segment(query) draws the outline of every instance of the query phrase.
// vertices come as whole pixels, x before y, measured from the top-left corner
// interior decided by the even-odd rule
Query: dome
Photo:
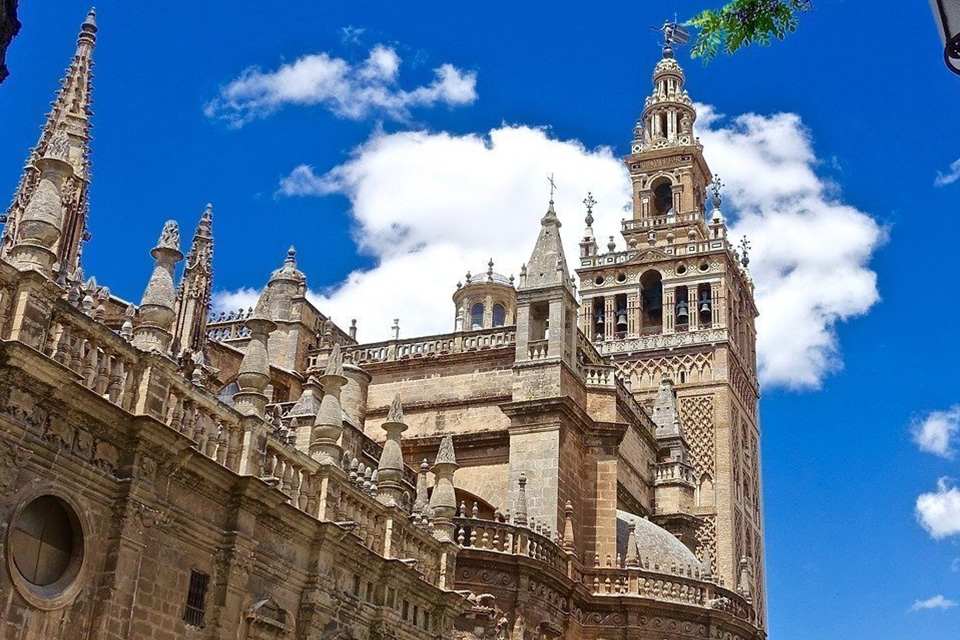
[[[626,558],[629,533],[629,522],[635,522],[635,533],[639,549],[638,554],[643,565],[662,572],[669,572],[672,566],[685,568],[692,567],[696,573],[702,569],[701,564],[692,551],[671,533],[645,518],[623,511],[617,510],[617,549],[622,559]]]
[[[477,274],[471,276],[470,280],[465,283],[465,286],[488,283],[498,284],[513,287],[513,277],[508,277],[496,272],[489,271],[484,272],[477,272]]]

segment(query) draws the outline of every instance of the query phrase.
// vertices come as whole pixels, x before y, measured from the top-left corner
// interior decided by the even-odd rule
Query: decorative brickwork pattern
[[[702,352],[659,358],[654,358],[615,363],[619,375],[631,379],[632,389],[656,389],[659,385],[661,373],[668,373],[677,384],[704,382],[712,380],[713,358],[711,353]]]
[[[712,478],[716,478],[715,458],[714,403],[712,395],[680,398],[680,409],[682,424],[691,449],[692,464],[698,478],[702,477],[704,473],[709,473]]]

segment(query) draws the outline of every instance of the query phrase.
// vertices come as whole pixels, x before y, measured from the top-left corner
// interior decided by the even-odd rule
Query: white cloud
[[[930,534],[935,539],[940,539],[954,535],[960,534],[960,489],[951,485],[947,478],[939,478],[936,492],[920,494],[916,502],[916,514],[920,523]]]
[[[514,274],[529,257],[547,198],[546,174],[554,172],[560,189],[556,197],[570,269],[575,269],[587,190],[599,200],[594,227],[601,248],[611,234],[623,248],[618,225],[630,200],[629,180],[621,160],[608,148],[588,149],[575,140],[555,140],[546,129],[504,125],[484,135],[456,135],[418,131],[375,135],[354,151],[350,159],[324,174],[300,165],[281,181],[279,194],[291,196],[345,194],[351,201],[359,249],[378,258],[378,266],[351,274],[345,282],[319,296],[320,305],[338,319],[359,318],[362,341],[387,339],[392,319],[399,316],[404,337],[444,332],[453,327],[452,285],[467,269],[482,270],[491,255],[499,272]],[[724,212],[735,219],[731,240],[748,233],[753,245],[751,269],[757,287],[760,376],[765,384],[796,388],[817,387],[825,376],[842,365],[835,327],[838,322],[864,313],[877,301],[876,274],[867,267],[872,253],[884,238],[884,230],[868,215],[839,201],[834,188],[816,174],[817,161],[808,132],[795,114],[745,115],[726,121],[702,105],[699,132],[710,167],[727,182]]]
[[[204,112],[207,116],[225,120],[232,126],[239,127],[257,118],[266,117],[285,105],[322,105],[339,117],[357,120],[374,114],[399,120],[407,119],[411,108],[437,105],[460,106],[470,104],[477,99],[475,73],[463,71],[448,63],[434,69],[434,79],[430,84],[407,90],[398,87],[399,70],[402,60],[394,49],[383,45],[376,45],[370,51],[365,61],[357,65],[325,53],[305,55],[272,71],[265,72],[258,68],[248,68],[237,78],[220,88],[219,95],[205,106]]]
[[[934,609],[945,610],[957,606],[957,602],[950,600],[939,594],[925,600],[918,600],[910,607],[910,611],[932,610]]]
[[[280,192],[287,195],[319,195],[342,192],[350,198],[361,251],[377,256],[380,264],[372,270],[353,272],[345,283],[319,297],[319,305],[338,319],[358,318],[361,340],[387,339],[393,318],[400,318],[402,336],[411,336],[452,331],[455,314],[451,299],[457,280],[463,280],[466,270],[485,271],[488,258],[494,258],[497,272],[514,275],[529,258],[548,199],[547,174],[554,172],[560,189],[555,197],[570,257],[576,255],[585,212],[581,202],[589,189],[608,214],[594,226],[600,234],[615,235],[623,205],[629,202],[629,180],[621,162],[609,148],[587,149],[577,142],[553,140],[543,128],[502,126],[484,135],[456,136],[444,133],[410,132],[375,136],[355,151],[349,161],[318,177],[310,167],[298,167],[281,182]]]
[[[230,312],[245,311],[252,308],[256,305],[259,295],[259,290],[247,287],[244,287],[234,291],[226,291],[222,290],[213,292],[211,302],[212,311],[217,312]]]
[[[750,264],[760,316],[757,321],[760,377],[765,384],[797,388],[817,388],[827,374],[843,366],[835,328],[838,322],[866,313],[878,300],[877,275],[868,267],[872,252],[885,240],[885,230],[870,216],[840,201],[833,185],[816,174],[817,161],[810,134],[796,114],[783,113],[766,116],[748,113],[726,121],[708,106],[700,105],[699,134],[712,170],[723,178],[728,196],[723,207],[732,207],[737,217],[729,235],[733,240],[747,234],[753,247]]]
[[[953,445],[960,431],[960,405],[955,405],[946,411],[933,411],[923,418],[914,421],[911,430],[914,441],[922,451],[931,453],[951,460],[955,454]]]
[[[951,164],[947,173],[945,174],[938,171],[934,181],[934,186],[944,186],[956,182],[960,177],[960,158]]]

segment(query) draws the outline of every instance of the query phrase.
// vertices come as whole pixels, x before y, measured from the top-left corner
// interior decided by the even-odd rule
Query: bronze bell
[[[685,319],[688,317],[688,306],[686,301],[684,300],[677,303],[677,317],[678,319],[682,318]]]

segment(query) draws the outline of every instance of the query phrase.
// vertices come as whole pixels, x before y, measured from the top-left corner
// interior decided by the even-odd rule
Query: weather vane
[[[583,201],[586,207],[587,211],[587,215],[585,219],[587,226],[592,226],[593,222],[593,217],[592,212],[593,206],[597,205],[597,202],[592,195],[592,192],[588,192],[587,197]]]
[[[715,175],[711,183],[711,188],[713,195],[714,205],[719,208],[721,199],[720,194],[725,185],[721,180],[719,175]]]
[[[748,267],[750,261],[749,256],[749,252],[751,248],[751,244],[748,239],[746,235],[742,236],[739,246],[741,250],[741,263],[745,269]]]
[[[663,46],[665,54],[672,53],[672,46],[677,45],[684,45],[690,42],[690,36],[689,32],[685,27],[678,23],[675,15],[673,22],[668,20],[660,26],[650,26],[651,29],[661,32],[663,36]]]
[[[592,192],[588,192],[587,197],[583,201],[587,209],[588,214],[592,214],[592,209],[597,203],[597,202],[592,195]]]
[[[555,190],[559,190],[555,183],[554,178],[554,174],[552,173],[547,176],[548,181],[550,185],[550,201],[553,202],[554,194]]]

